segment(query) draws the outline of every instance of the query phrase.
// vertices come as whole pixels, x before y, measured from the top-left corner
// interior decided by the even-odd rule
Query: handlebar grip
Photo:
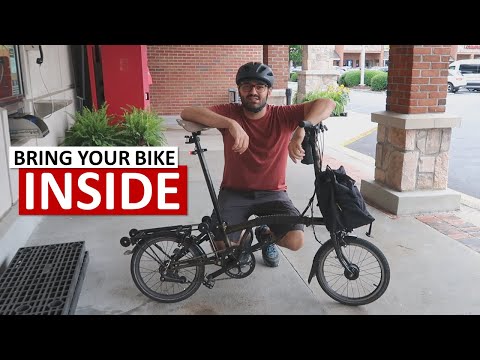
[[[305,156],[304,157],[301,161],[301,163],[308,165],[313,164],[314,162],[312,150],[312,147],[309,143],[308,145],[308,140],[307,136],[305,136],[302,142],[302,147],[305,152]]]
[[[300,122],[299,127],[304,128],[312,128],[314,126],[311,122],[307,120],[304,120]]]

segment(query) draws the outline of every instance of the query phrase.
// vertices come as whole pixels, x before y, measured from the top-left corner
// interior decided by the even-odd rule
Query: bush
[[[91,110],[85,107],[80,112],[76,112],[72,117],[75,121],[72,127],[67,131],[63,145],[68,146],[161,146],[166,145],[166,140],[163,132],[165,130],[162,126],[164,119],[151,111],[132,107],[127,110],[124,109],[124,113],[119,122],[113,123],[114,117],[107,114],[107,106],[106,104],[97,110]]]
[[[358,70],[353,70],[351,71],[347,71],[345,74],[345,86],[350,87],[358,86],[360,83],[360,71]]]
[[[345,72],[341,75],[340,76],[337,81],[338,85],[342,85],[346,86],[345,80],[346,72]]]
[[[382,71],[374,70],[365,70],[364,81],[366,86],[371,86],[371,79],[375,76],[381,73],[383,73]]]
[[[386,89],[387,85],[388,73],[384,72],[380,72],[380,73],[374,76],[371,80],[371,90],[376,91],[381,91]]]
[[[297,82],[298,80],[298,76],[297,72],[293,72],[291,73],[290,74],[290,79],[289,81],[293,82]]]
[[[332,116],[338,116],[345,112],[345,107],[350,99],[349,96],[349,89],[342,85],[338,86],[329,85],[326,90],[321,91],[321,90],[312,91],[306,94],[305,98],[300,102],[306,102],[318,99],[319,98],[328,98],[334,100],[336,104],[336,106],[332,113]]]
[[[120,126],[124,128],[122,135],[126,143],[130,146],[162,146],[166,144],[166,140],[163,131],[166,129],[163,127],[164,119],[160,117],[155,113],[149,110],[140,109],[132,106],[129,110],[123,110],[125,111],[123,115],[124,121]]]
[[[66,133],[65,139],[63,143],[66,146],[118,146],[125,145],[121,130],[118,125],[110,125],[110,123],[113,118],[107,114],[107,105],[103,105],[100,109],[92,111],[85,107],[80,111],[76,111],[74,115],[69,114],[75,121],[73,125]]]

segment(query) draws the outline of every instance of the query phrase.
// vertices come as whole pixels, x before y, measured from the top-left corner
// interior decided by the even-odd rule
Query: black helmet
[[[274,83],[274,76],[271,68],[263,63],[255,62],[249,62],[249,63],[242,65],[239,69],[236,76],[236,84],[239,85],[242,81],[247,80],[257,80],[265,82],[269,87],[272,87]]]

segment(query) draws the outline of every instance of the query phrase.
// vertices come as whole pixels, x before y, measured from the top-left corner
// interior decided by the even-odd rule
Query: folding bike
[[[271,244],[273,240],[261,241],[252,246],[253,228],[265,224],[303,224],[307,226],[325,225],[324,217],[313,217],[313,203],[315,192],[301,216],[290,216],[278,215],[258,217],[239,224],[227,224],[222,219],[217,198],[204,155],[205,149],[201,149],[200,138],[201,132],[210,128],[199,124],[183,120],[177,120],[180,125],[192,135],[185,136],[187,144],[195,144],[195,149],[192,153],[198,156],[218,221],[215,229],[210,216],[204,216],[199,224],[179,225],[139,230],[131,229],[128,237],[124,237],[119,241],[123,247],[133,246],[133,250],[126,250],[125,255],[132,255],[130,271],[135,284],[142,293],[153,300],[166,303],[182,301],[194,294],[202,284],[211,289],[218,277],[224,274],[233,279],[245,278],[254,271],[256,262],[254,253]],[[365,305],[378,299],[386,290],[389,284],[390,272],[388,261],[378,247],[367,241],[343,231],[330,231],[330,239],[323,243],[318,240],[314,230],[315,238],[321,245],[314,257],[308,280],[309,284],[315,275],[324,292],[338,302],[348,305]],[[313,156],[313,164],[316,180],[321,173],[323,151],[319,145],[319,136],[326,128],[321,124],[314,126],[306,120],[298,125],[305,129],[305,139],[303,144],[306,154]],[[238,246],[233,245],[227,234],[245,230]],[[205,275],[205,265],[216,265],[218,270]],[[226,247],[220,251],[214,242],[219,239],[219,234]],[[212,251],[207,254],[201,245],[207,242],[206,247]],[[312,216],[304,216],[310,206]]]

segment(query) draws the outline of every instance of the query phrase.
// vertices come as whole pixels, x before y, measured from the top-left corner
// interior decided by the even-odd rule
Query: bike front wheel
[[[167,303],[182,301],[195,293],[202,283],[205,270],[205,265],[195,265],[179,269],[175,269],[175,263],[171,259],[174,254],[182,248],[178,246],[179,242],[175,237],[160,237],[151,239],[137,245],[138,246],[131,258],[131,274],[135,284],[141,292],[150,298],[157,301]],[[197,245],[192,245],[180,260],[184,260],[200,256],[203,254]]]
[[[346,260],[353,265],[353,273],[346,270],[342,265],[338,259],[331,239],[324,243],[320,249],[318,264],[316,271],[316,276],[319,284],[326,294],[335,300],[343,304],[355,306],[368,304],[378,299],[386,290],[389,284],[390,276],[390,270],[388,262],[381,250],[371,243],[363,239],[351,236],[345,236],[344,243],[341,247],[342,252]]]

